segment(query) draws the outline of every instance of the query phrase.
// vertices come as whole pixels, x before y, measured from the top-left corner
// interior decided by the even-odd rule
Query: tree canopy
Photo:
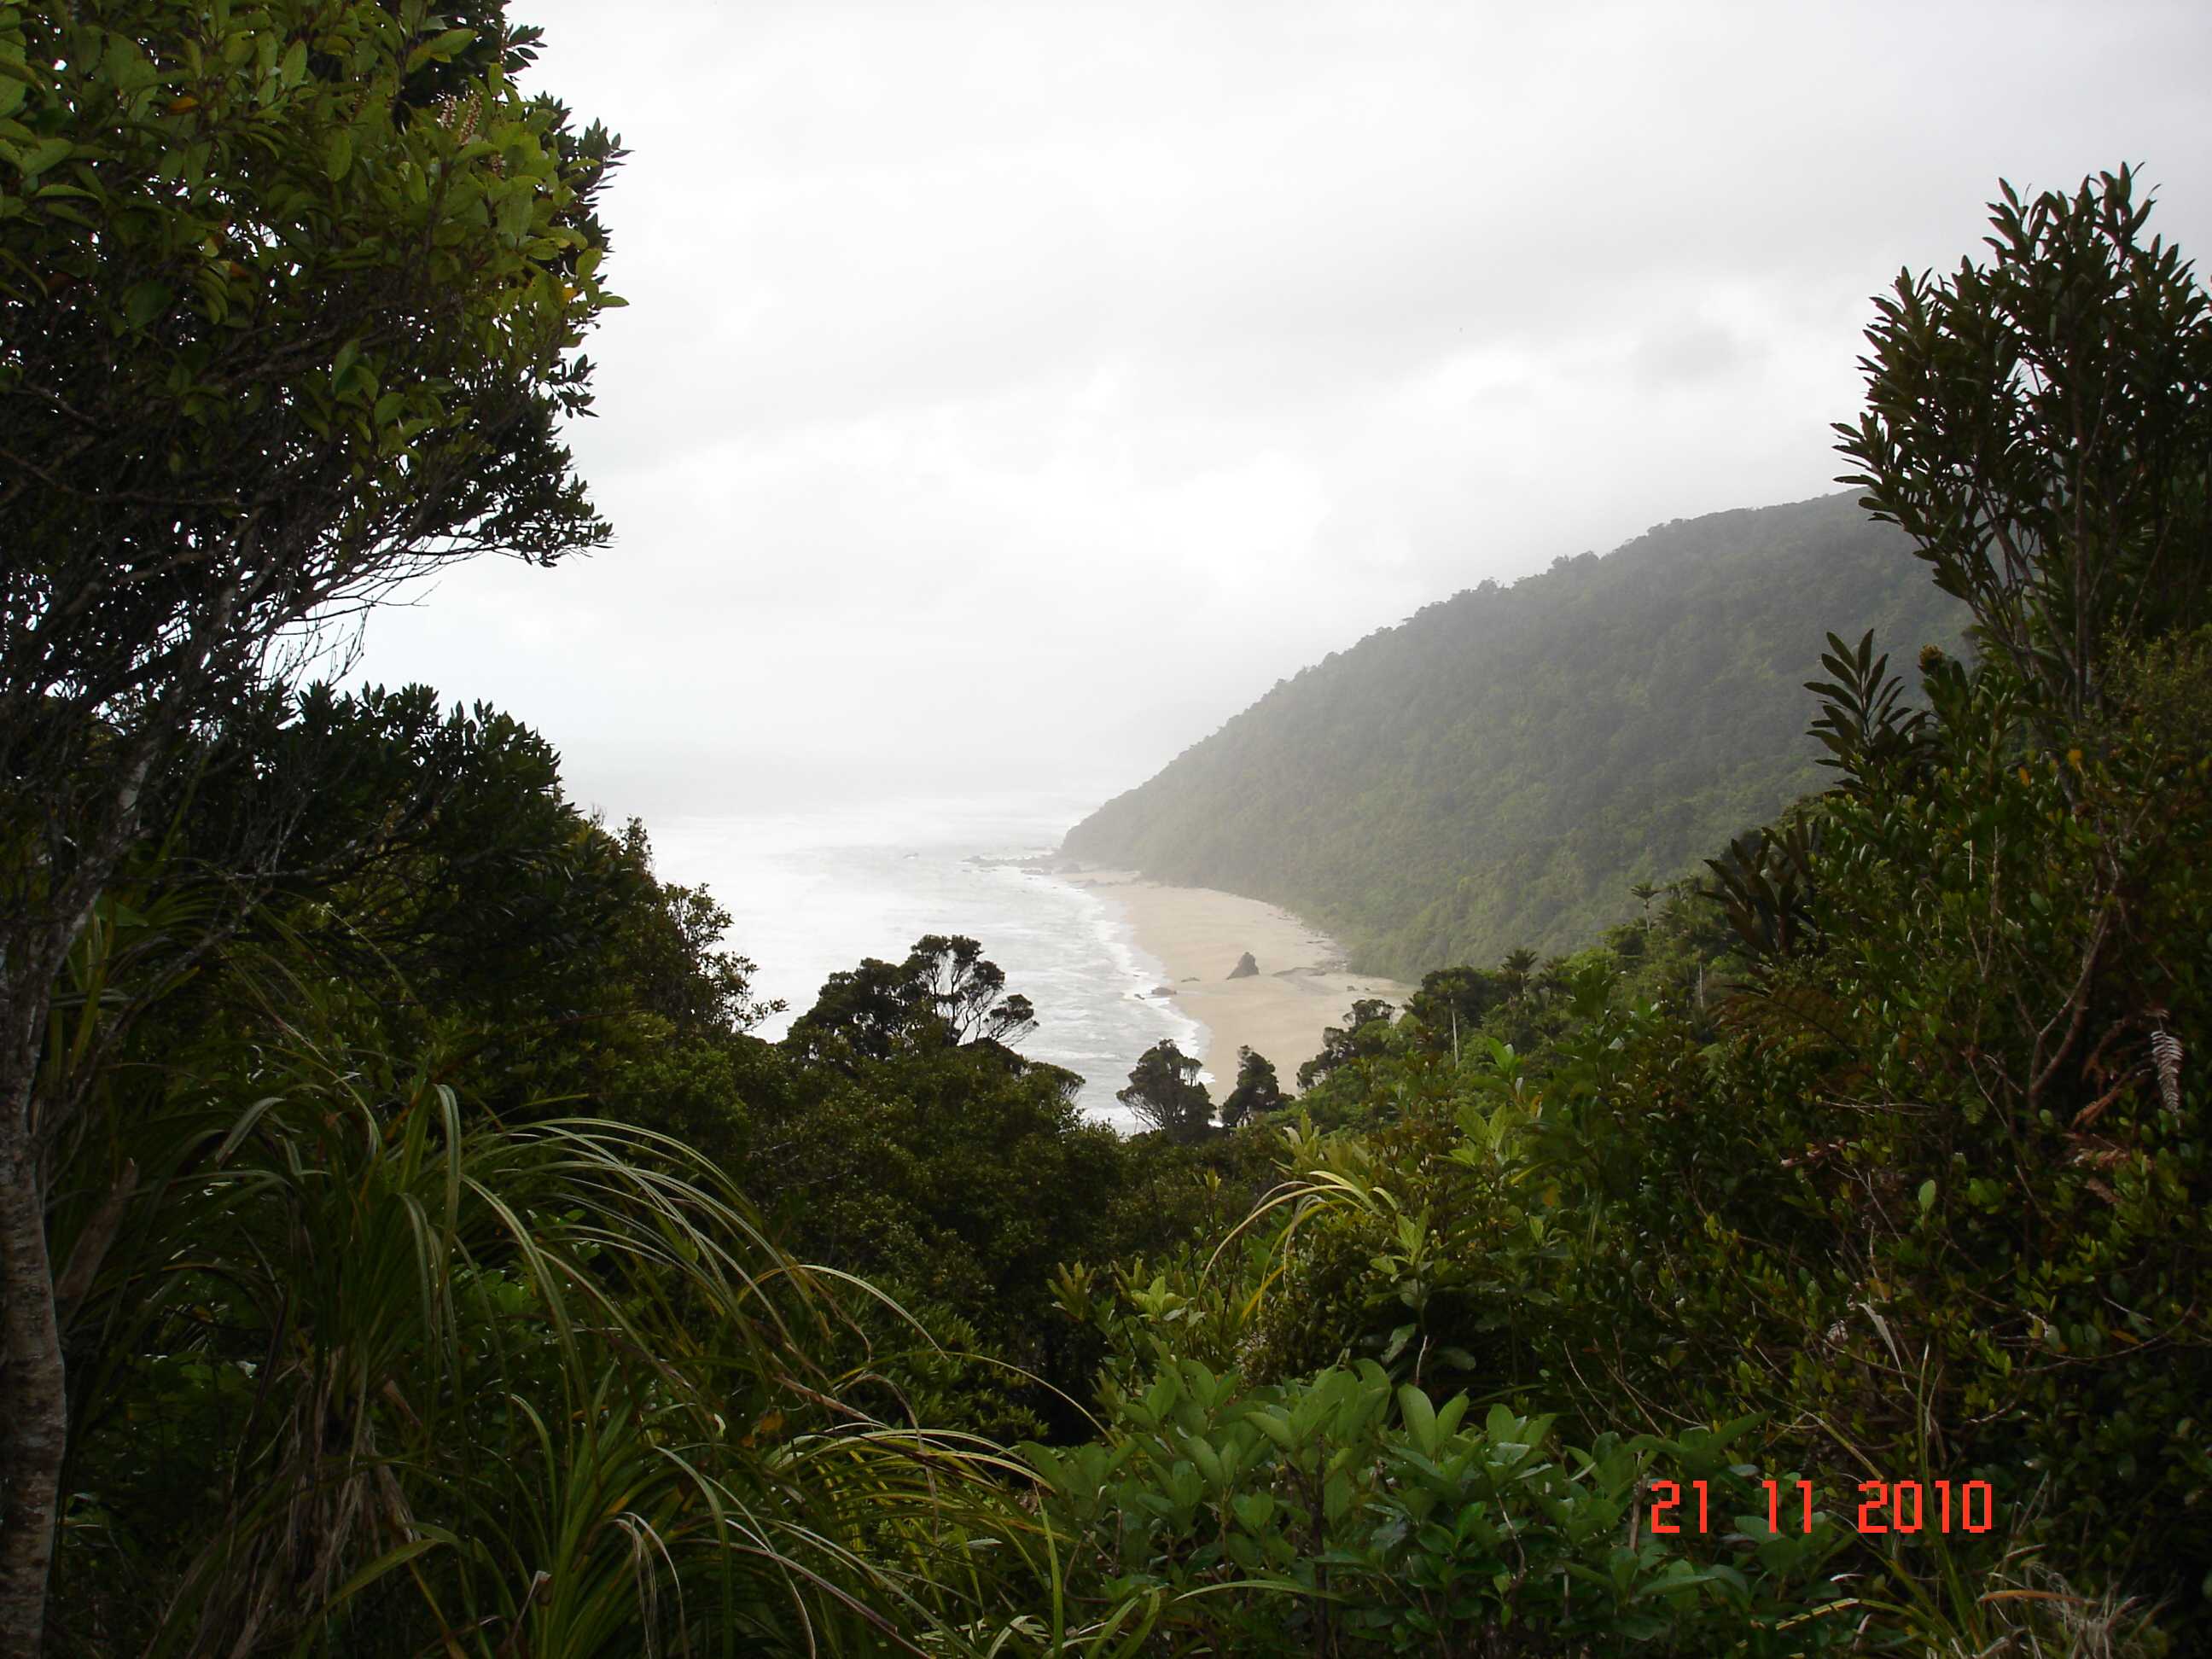
[[[137,842],[150,793],[205,761],[205,744],[315,653],[320,635],[412,575],[487,550],[545,562],[608,540],[557,430],[591,406],[583,333],[615,298],[599,271],[609,241],[595,200],[621,149],[600,126],[576,132],[562,105],[515,88],[538,40],[485,3],[460,24],[409,4],[290,0],[210,7],[170,0],[118,0],[95,6],[0,7],[0,1299],[9,1363],[0,1372],[0,1647],[27,1654],[38,1646],[65,1436],[62,1356],[44,1234],[46,1167],[94,1071],[36,1082],[53,987]],[[275,816],[228,862],[230,916],[277,864],[295,817]]]
[[[1185,1055],[1171,1040],[1164,1040],[1146,1051],[1131,1071],[1127,1085],[1115,1094],[1117,1099],[1140,1123],[1177,1141],[1200,1139],[1212,1127],[1213,1109],[1206,1090],[1197,1079],[1202,1066],[1200,1060]]]
[[[920,939],[900,964],[867,957],[855,970],[839,970],[824,985],[814,1006],[795,1021],[785,1042],[791,1051],[817,1060],[844,1054],[880,1060],[900,1052],[933,1046],[985,1043],[1005,1048],[1035,1026],[1034,1011],[1026,995],[1005,993],[1005,973],[982,956],[980,943],[964,936],[927,935]]]
[[[1377,1051],[1381,1028],[1391,1018],[1392,1010],[1389,1002],[1380,999],[1358,998],[1345,1015],[1342,1025],[1325,1028],[1322,1049],[1301,1065],[1297,1075],[1300,1090],[1310,1088],[1352,1060]]]
[[[2142,234],[2152,207],[2125,168],[2027,199],[2001,185],[1985,264],[1969,257],[1947,278],[1901,272],[1868,334],[1867,405],[1856,423],[1838,425],[1841,452],[1864,469],[1841,480],[1862,487],[1873,517],[1903,527],[1941,587],[1972,607],[1977,645],[2005,656],[2072,720],[2080,718],[2101,694],[2107,661],[2131,640],[2212,621],[2212,592],[2203,579],[2212,523],[2206,476],[2212,456],[2212,302],[2176,246]]]
[[[1274,1066],[1246,1045],[1238,1050],[1238,1067],[1233,1088],[1222,1104],[1219,1115],[1223,1126],[1235,1128],[1255,1115],[1279,1109],[1287,1102]]]

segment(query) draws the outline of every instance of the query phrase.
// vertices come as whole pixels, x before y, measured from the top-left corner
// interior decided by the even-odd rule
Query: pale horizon
[[[1978,246],[1999,176],[2041,190],[2130,161],[2160,200],[2151,226],[2201,255],[2212,220],[2197,66],[2212,52],[2212,17],[2178,6],[1559,7],[1535,17],[1478,8],[861,5],[684,6],[613,11],[563,1],[530,8],[548,43],[528,80],[618,131],[635,155],[605,193],[613,286],[631,301],[592,337],[600,417],[574,427],[579,470],[617,530],[612,549],[550,572],[483,560],[370,623],[358,680],[432,683],[449,702],[491,701],[559,747],[570,793],[618,817],[757,813],[934,793],[1116,793],[1135,786],[1297,670],[1457,591],[1620,544],[1656,523],[1834,491],[1831,423],[1856,415],[1869,299],[1902,267],[1948,269]]]

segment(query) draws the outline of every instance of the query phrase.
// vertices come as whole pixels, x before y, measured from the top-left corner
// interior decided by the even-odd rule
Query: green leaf
[[[430,61],[449,62],[453,54],[475,39],[475,31],[466,28],[454,28],[447,30],[413,50],[408,58],[408,69],[411,72]]]
[[[143,328],[166,313],[173,301],[173,292],[167,284],[150,279],[134,285],[125,296],[125,322],[133,331]]]
[[[1323,1509],[1325,1518],[1331,1522],[1340,1520],[1351,1506],[1354,1490],[1351,1480],[1342,1472],[1326,1476],[1323,1482]]]
[[[1930,1211],[1935,1204],[1937,1192],[1937,1183],[1932,1177],[1923,1182],[1918,1190],[1918,1206],[1923,1213]]]
[[[19,165],[27,179],[42,173],[67,158],[74,147],[70,140],[65,137],[55,137],[41,141],[22,154]]]
[[[68,202],[55,202],[43,204],[47,217],[62,219],[79,225],[88,230],[97,230],[101,228],[97,222],[81,210]]]
[[[349,171],[353,159],[353,142],[350,130],[341,130],[333,136],[330,143],[326,163],[328,175],[334,181],[342,180]]]
[[[1440,1437],[1451,1436],[1455,1432],[1469,1404],[1468,1397],[1463,1393],[1454,1396],[1436,1415],[1437,1430]],[[1466,1369],[1474,1369],[1474,1359],[1470,1356],[1465,1360]],[[1459,1351],[1446,1348],[1443,1352],[1448,1356]]]
[[[1023,1441],[1014,1449],[1036,1468],[1047,1484],[1062,1494],[1072,1489],[1066,1464],[1057,1453],[1036,1443]]]
[[[299,85],[306,76],[307,53],[307,44],[302,40],[295,42],[287,49],[278,66],[278,76],[281,84],[288,88]]]
[[[398,1547],[365,1565],[343,1584],[325,1606],[335,1608],[394,1570],[445,1541],[439,1538],[425,1536],[414,1539]]]
[[[1219,1455],[1210,1443],[1202,1437],[1193,1436],[1186,1441],[1185,1447],[1194,1462],[1209,1486],[1218,1489],[1225,1484],[1224,1473]]]
[[[9,78],[0,78],[0,118],[10,115],[24,103],[27,89],[23,82]]]
[[[1434,1407],[1422,1390],[1409,1383],[1399,1389],[1399,1398],[1407,1429],[1424,1455],[1434,1455],[1438,1435]]]
[[[527,185],[518,182],[511,187],[500,202],[495,220],[501,232],[510,237],[518,237],[528,228],[533,203],[533,191]]]

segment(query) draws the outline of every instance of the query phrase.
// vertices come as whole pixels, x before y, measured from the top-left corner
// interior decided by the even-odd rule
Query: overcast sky
[[[550,572],[479,562],[370,627],[365,675],[501,704],[562,749],[572,793],[617,816],[730,812],[916,792],[1128,787],[1302,665],[1487,576],[1508,580],[1668,520],[1832,489],[1829,423],[1855,414],[1868,297],[1904,265],[1949,267],[1977,242],[1997,178],[2041,189],[2132,160],[2160,194],[2152,228],[2212,258],[2212,8],[2198,3],[1593,4],[991,2],[515,3],[549,37],[532,82],[615,128],[635,153],[606,194],[614,286],[630,301],[593,337],[599,416],[574,433],[580,466],[618,533],[612,550]]]

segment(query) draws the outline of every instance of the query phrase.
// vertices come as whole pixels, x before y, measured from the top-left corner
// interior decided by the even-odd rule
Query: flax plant
[[[966,1650],[973,1631],[1006,1632],[1008,1587],[1048,1572],[995,1448],[878,1421],[848,1400],[860,1377],[828,1373],[816,1356],[850,1348],[852,1285],[787,1257],[721,1173],[670,1136],[598,1118],[503,1123],[474,1109],[441,1079],[435,1054],[408,1064],[347,1043],[362,1023],[344,986],[275,973],[255,1018],[213,1042],[221,1069],[176,1062],[104,1091],[64,1183],[95,1192],[118,1164],[134,1173],[112,1238],[68,1314],[73,1424],[53,1638],[69,1652],[592,1655]]]

